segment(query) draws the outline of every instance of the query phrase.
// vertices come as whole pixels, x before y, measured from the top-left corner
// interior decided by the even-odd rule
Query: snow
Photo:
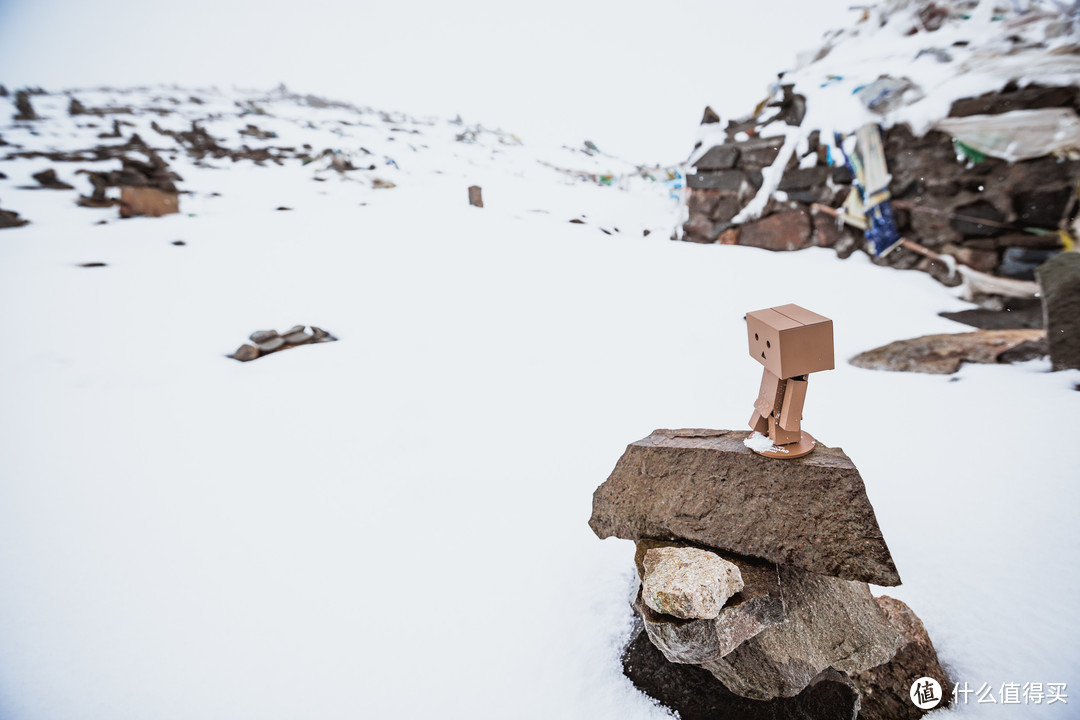
[[[757,452],[765,452],[771,450],[775,447],[769,437],[758,432],[754,432],[749,437],[745,438],[743,442],[745,446]],[[784,451],[783,447],[778,449]]]
[[[172,162],[186,191],[179,215],[118,221],[114,211],[75,207],[75,191],[19,190],[33,172],[54,165],[63,180],[90,163],[0,162],[3,208],[18,211],[33,224],[0,233],[0,571],[0,718],[12,719],[467,717],[666,718],[622,676],[617,655],[629,629],[633,545],[596,539],[587,525],[593,493],[628,444],[661,427],[743,428],[757,390],[760,367],[745,356],[744,312],[794,301],[833,319],[838,360],[902,337],[966,329],[935,314],[970,307],[924,274],[895,271],[819,249],[777,255],[751,248],[668,242],[680,208],[658,168],[652,181],[630,162],[577,150],[519,144],[506,134],[480,131],[472,145],[453,141],[462,128],[442,120],[298,107],[284,100],[253,98],[270,116],[238,116],[230,94],[150,89],[143,94],[77,93],[88,107],[114,97],[146,108],[159,96],[201,94],[207,106],[183,104],[160,124],[181,129],[190,115],[222,114],[206,127],[232,147],[247,122],[280,133],[272,143],[370,151],[378,170],[338,174],[290,160],[282,167],[213,161],[199,168],[181,153]],[[803,422],[820,442],[844,448],[858,466],[905,585],[888,591],[918,612],[955,678],[972,683],[1076,682],[1078,674],[1076,483],[1080,446],[1068,440],[1080,420],[1080,372],[1049,372],[1048,363],[967,367],[952,377],[872,372],[842,363],[812,381]],[[65,118],[66,97],[34,98],[46,120],[36,132],[6,126],[3,139],[36,147],[81,147],[101,129]],[[341,341],[289,350],[245,364],[226,358],[255,329],[318,324]],[[1008,717],[1068,717],[1070,705],[1009,711]],[[154,144],[165,143],[142,113],[133,128]],[[468,207],[466,187],[483,186],[485,208]],[[971,699],[963,717],[997,717]],[[613,174],[611,188],[589,178]],[[397,186],[375,190],[374,176]]]

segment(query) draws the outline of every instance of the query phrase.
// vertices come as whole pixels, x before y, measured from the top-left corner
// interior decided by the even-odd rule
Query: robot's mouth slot
[[[766,356],[764,352],[761,353],[761,358],[764,359],[766,359]]]

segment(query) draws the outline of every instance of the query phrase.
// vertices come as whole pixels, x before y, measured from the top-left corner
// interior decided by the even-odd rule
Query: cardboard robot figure
[[[792,459],[808,455],[816,445],[814,438],[801,429],[802,411],[807,389],[807,374],[834,368],[833,328],[831,320],[794,304],[789,304],[747,313],[746,317],[750,355],[764,366],[763,376],[750,427],[773,441],[773,448],[754,452],[768,457]]]

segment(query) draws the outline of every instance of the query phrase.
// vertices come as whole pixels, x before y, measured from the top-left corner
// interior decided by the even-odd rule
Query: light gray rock
[[[600,538],[615,537],[634,540],[653,538],[684,542],[831,576],[889,586],[899,585],[901,581],[883,537],[858,470],[842,450],[819,443],[813,453],[797,460],[776,460],[755,455],[743,443],[749,432],[722,430],[658,430],[648,437],[629,445],[610,476],[594,493],[590,526]]]
[[[647,551],[644,559],[643,600],[654,611],[683,619],[716,619],[725,601],[743,588],[743,580],[737,566],[708,551],[691,547],[662,547]]]
[[[743,588],[729,599],[715,619],[707,620],[684,620],[657,613],[643,603],[638,603],[637,608],[643,619],[645,628],[654,645],[672,662],[698,664],[721,658],[766,628],[783,622],[785,615],[776,565],[739,559],[726,558],[737,564],[744,582]]]
[[[699,663],[734,693],[750,698],[761,700],[798,695],[822,670],[830,667],[850,675],[890,661],[904,641],[874,600],[866,583],[829,577],[780,566],[780,585],[786,616],[783,621],[762,631],[721,658]]]
[[[280,336],[276,330],[259,330],[252,333],[249,338],[252,342],[257,344],[266,342]]]

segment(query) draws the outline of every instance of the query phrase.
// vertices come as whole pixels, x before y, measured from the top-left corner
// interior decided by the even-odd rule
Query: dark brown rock
[[[799,168],[785,172],[778,186],[779,190],[787,192],[808,189],[825,183],[829,173],[828,169],[822,165],[808,168]]]
[[[783,621],[765,629],[721,658],[700,663],[736,694],[761,700],[798,695],[820,672],[829,667],[849,674],[877,666],[891,660],[902,643],[900,633],[893,627],[875,602],[866,583],[840,579],[780,566],[778,570],[786,615]]]
[[[890,586],[901,582],[856,468],[842,450],[819,444],[813,453],[797,460],[779,461],[757,456],[742,443],[750,432],[722,430],[657,430],[645,439],[630,444],[609,477],[594,493],[590,526],[600,538],[683,540],[711,548],[838,577]]]
[[[860,354],[850,360],[850,364],[866,369],[914,372],[933,374],[950,374],[956,372],[964,362],[983,363],[998,363],[1002,354],[1024,343],[1037,341],[1044,336],[1044,331],[1027,329],[1009,329],[1005,330],[980,330],[968,333],[938,334],[898,341]]]
[[[720,116],[709,106],[707,106],[704,111],[700,125],[720,123]]]
[[[808,212],[801,210],[780,212],[753,222],[743,223],[740,227],[740,244],[776,251],[786,251],[802,249],[813,245],[811,224]]]
[[[670,663],[652,643],[639,624],[622,654],[623,672],[639,690],[679,714],[682,720],[856,720],[860,706],[858,690],[846,676],[833,670],[822,671],[798,696],[767,701],[753,700],[734,694],[709,672],[694,665]]]
[[[999,114],[1021,109],[1035,109],[1055,107],[1076,107],[1078,102],[1078,87],[1051,87],[1029,86],[1010,92],[993,92],[970,98],[964,98],[954,101],[950,109],[949,117],[961,117],[985,114]]]
[[[715,241],[717,233],[716,229],[712,222],[706,217],[702,215],[692,215],[688,221],[683,225],[684,235],[684,239],[688,241],[707,244]]]
[[[1080,368],[1080,253],[1069,252],[1061,254],[1043,264],[1036,272],[1042,291],[1042,304],[1052,366],[1056,370]]]
[[[713,147],[693,164],[699,171],[708,170],[721,170],[734,168],[739,156],[739,150],[735,145],[729,144],[724,144]]]
[[[746,170],[760,170],[771,165],[777,157],[785,139],[782,135],[763,138],[755,138],[734,144],[740,152],[740,167]]]
[[[50,168],[34,174],[31,177],[38,182],[41,188],[52,189],[73,189],[73,186],[63,181],[59,180],[55,170]]]
[[[30,100],[29,93],[23,89],[16,92],[16,98],[15,102],[17,114],[13,116],[13,120],[21,121],[36,120],[40,118],[35,111]]]
[[[692,189],[706,189],[723,191],[734,194],[742,190],[746,181],[745,174],[738,170],[720,170],[722,171],[704,172],[687,175],[687,186]]]
[[[1042,305],[1040,299],[1006,298],[1002,310],[979,308],[955,312],[945,312],[939,313],[942,317],[974,327],[982,329],[1043,329]]]
[[[11,228],[27,225],[29,221],[23,218],[21,218],[17,212],[0,209],[0,229]]]
[[[901,635],[902,643],[896,654],[889,662],[851,675],[851,679],[859,689],[862,697],[862,705],[859,716],[860,720],[916,720],[928,712],[921,710],[910,701],[909,690],[915,679],[930,677],[938,681],[943,690],[943,701],[936,709],[950,706],[950,680],[941,666],[935,649],[921,621],[910,608],[900,601],[887,596],[874,599],[890,623]]]

